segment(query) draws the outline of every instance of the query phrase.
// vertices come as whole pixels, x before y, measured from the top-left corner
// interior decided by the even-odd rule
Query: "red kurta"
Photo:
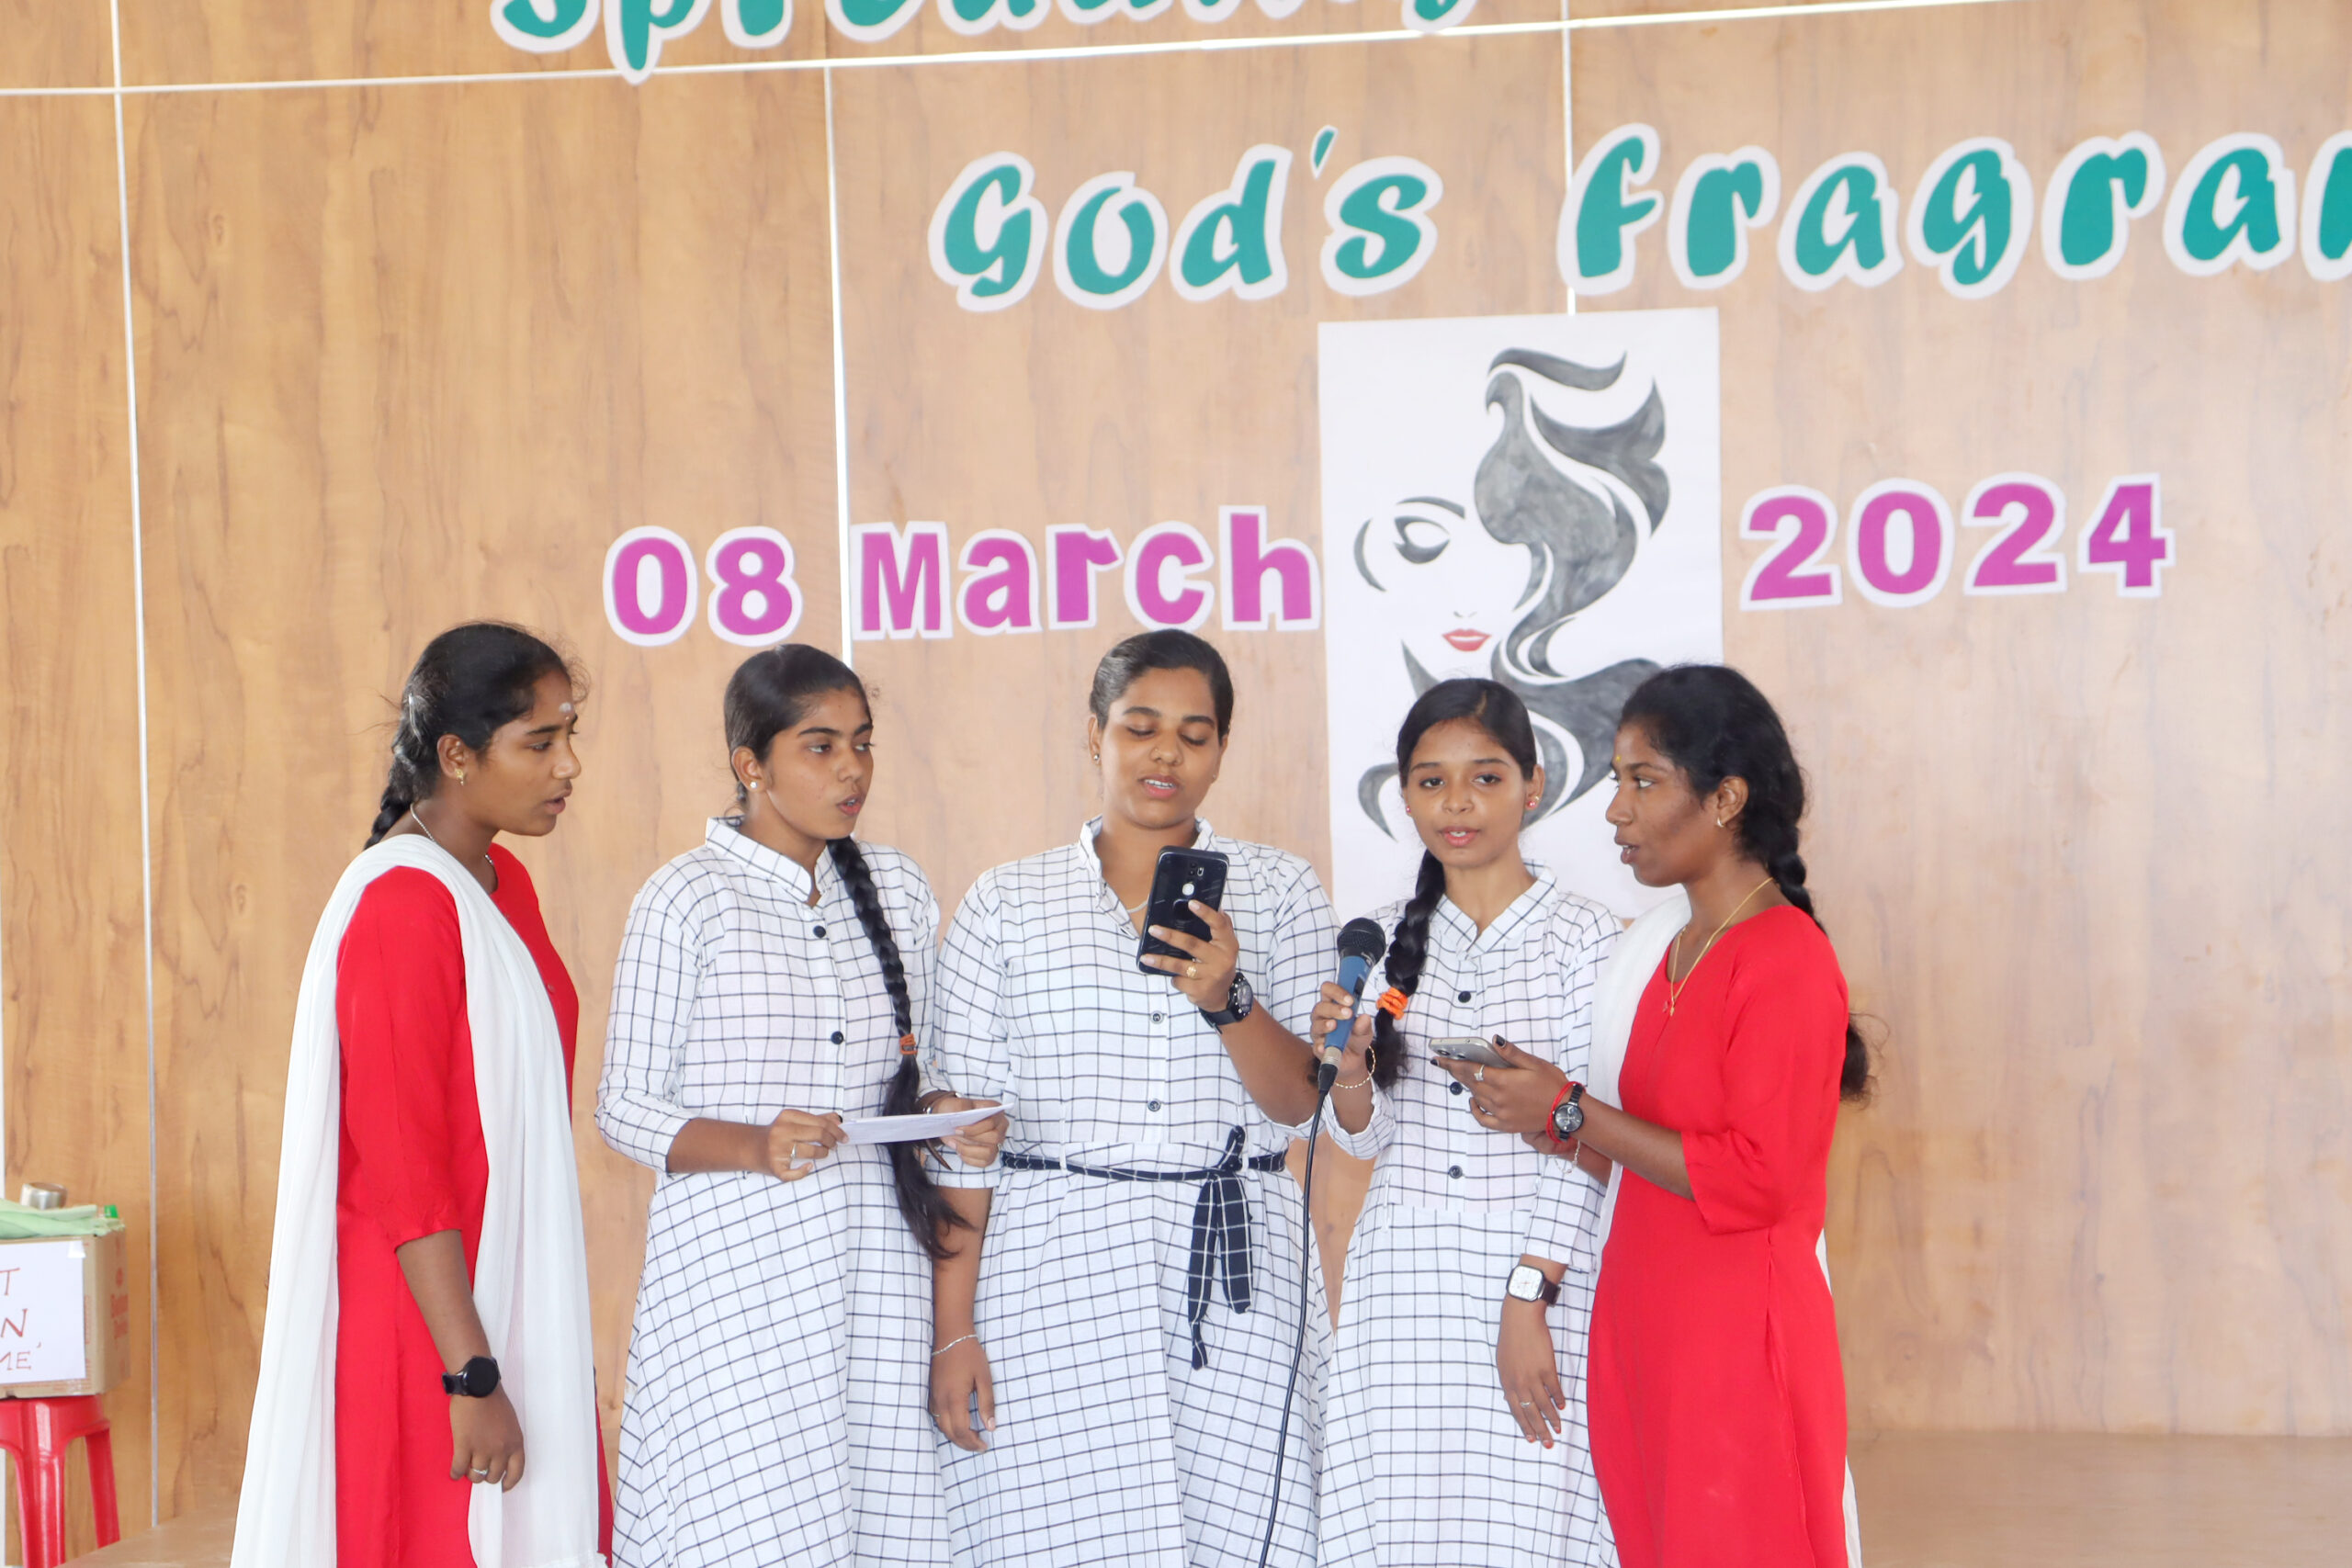
[[[339,1568],[474,1568],[466,1526],[471,1483],[449,1479],[452,1448],[448,1396],[439,1387],[444,1366],[395,1257],[396,1247],[444,1230],[459,1231],[469,1272],[479,1246],[488,1173],[475,1079],[457,906],[447,887],[427,872],[396,868],[371,883],[361,897],[339,950],[336,1008],[342,1051],[343,1111],[337,1215],[339,1312],[336,1353],[337,1530]],[[530,878],[517,859],[495,845],[489,852],[499,884],[491,897],[529,950],[553,1005],[570,1084],[579,1018],[578,993],[549,940]],[[602,1505],[604,1549],[609,1551],[609,1499]]]
[[[1690,978],[1668,1018],[1664,964],[1650,980],[1633,1027],[1619,1087],[1625,1111],[1680,1133],[1694,1198],[1681,1199],[1628,1171],[1622,1184],[1599,1280],[1590,1339],[1589,1416],[1594,1462],[1624,1568],[1841,1568],[1848,1562],[1843,1506],[1846,1448],[1845,1399],[1832,1300],[1815,1249],[1824,1224],[1826,1161],[1836,1120],[1848,1010],[1846,984],[1828,940],[1804,912],[1783,906],[1727,931]]]

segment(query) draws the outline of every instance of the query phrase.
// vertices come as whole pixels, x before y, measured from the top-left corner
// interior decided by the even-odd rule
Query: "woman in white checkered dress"
[[[1306,1243],[1297,1186],[1282,1168],[1290,1123],[1307,1120],[1315,1102],[1310,1053],[1299,1036],[1333,954],[1329,906],[1310,867],[1294,854],[1216,835],[1195,814],[1223,760],[1232,691],[1222,660],[1199,637],[1165,630],[1122,642],[1097,671],[1088,735],[1104,786],[1105,812],[1071,844],[985,873],[960,906],[943,954],[937,1005],[944,1081],[1006,1102],[1012,1123],[998,1171],[942,1175],[981,1235],[938,1266],[933,1389],[957,1562],[964,1568],[1248,1568],[1257,1562],[1283,1452],[1272,1562],[1302,1568],[1315,1561],[1313,1394],[1328,1318],[1313,1275],[1305,1316],[1306,1363],[1290,1395]],[[1216,850],[1231,859],[1221,913],[1206,912],[1211,940],[1177,939],[1184,956],[1138,970],[1137,932],[1159,852],[1169,846]]]
[[[1544,793],[1533,739],[1520,699],[1493,681],[1455,680],[1434,685],[1411,708],[1398,739],[1398,779],[1425,852],[1415,895],[1377,913],[1391,946],[1366,989],[1380,1004],[1354,1024],[1327,1123],[1340,1148],[1379,1161],[1349,1247],[1327,1388],[1320,1520],[1324,1568],[1543,1568],[1616,1562],[1586,1441],[1583,1371],[1597,1259],[1593,1224],[1603,1189],[1574,1166],[1480,1125],[1469,1111],[1476,1091],[1432,1061],[1433,1039],[1498,1036],[1581,1078],[1587,1075],[1595,977],[1619,931],[1615,918],[1521,859],[1519,828]],[[1560,1286],[1556,1301],[1506,1301],[1506,1280],[1521,1261]],[[1317,1038],[1352,1010],[1335,986],[1315,1013]]]
[[[826,1568],[944,1561],[948,1551],[937,1464],[926,1409],[931,1238],[948,1214],[917,1147],[843,1145],[842,1117],[914,1110],[922,1091],[915,1041],[927,1021],[939,910],[922,873],[902,853],[850,838],[871,777],[871,719],[863,688],[844,664],[818,649],[791,645],[754,655],[729,683],[726,721],[742,816],[713,820],[703,844],[663,866],[635,900],[616,970],[597,1122],[613,1147],[659,1171],[629,1353],[616,1496],[615,1559],[620,1568],[787,1563]],[[958,1153],[986,1164],[1001,1135],[1001,1117],[957,1139]]]

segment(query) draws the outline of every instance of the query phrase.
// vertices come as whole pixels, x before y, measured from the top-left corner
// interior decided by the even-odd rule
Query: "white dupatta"
[[[472,1295],[526,1438],[526,1478],[511,1491],[472,1486],[468,1535],[479,1568],[600,1568],[597,1439],[583,1228],[561,1048],[552,1008],[530,952],[472,875],[425,837],[394,836],[367,849],[349,864],[321,918],[306,961],[294,1024],[261,1361],[232,1559],[232,1568],[315,1568],[336,1561],[334,1381],[338,1307],[336,1232],[341,1113],[337,967],[342,941],[362,893],[379,874],[402,866],[434,874],[454,895],[464,956],[468,1018],[489,1175]]]
[[[1678,886],[1626,931],[1599,976],[1593,1007],[1589,1092],[1611,1107],[1620,1105],[1620,1077],[1639,1001],[1674,940],[1689,922],[1691,908],[1686,893]],[[1844,1511],[1849,1568],[1862,1568],[1855,1485],[1849,1462],[1845,1481]],[[1595,1252],[1603,1253],[1623,1176],[1623,1166],[1613,1168],[1596,1224]],[[1826,1283],[1829,1277],[1825,1235],[1816,1241],[1816,1254]]]

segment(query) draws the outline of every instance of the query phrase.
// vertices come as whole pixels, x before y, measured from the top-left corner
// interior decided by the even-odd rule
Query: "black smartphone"
[[[1145,931],[1140,934],[1137,951],[1138,966],[1148,973],[1163,976],[1165,972],[1143,962],[1148,956],[1189,957],[1179,949],[1148,934],[1151,926],[1178,931],[1204,941],[1211,935],[1206,922],[1190,909],[1189,903],[1195,900],[1221,909],[1228,866],[1228,857],[1216,851],[1170,848],[1160,852],[1145,909]]]

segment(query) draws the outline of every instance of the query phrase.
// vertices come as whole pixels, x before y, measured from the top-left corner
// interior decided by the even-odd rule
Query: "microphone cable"
[[[1299,1285],[1299,1311],[1293,1361],[1288,1379],[1275,1450],[1270,1506],[1258,1568],[1268,1568],[1283,1489],[1287,1434],[1303,1362],[1311,1301],[1311,1277],[1317,1250],[1311,1203],[1316,1156],[1330,1086],[1318,1082],[1318,1099],[1307,1133],[1307,1154],[1302,1186],[1302,1258]]]

